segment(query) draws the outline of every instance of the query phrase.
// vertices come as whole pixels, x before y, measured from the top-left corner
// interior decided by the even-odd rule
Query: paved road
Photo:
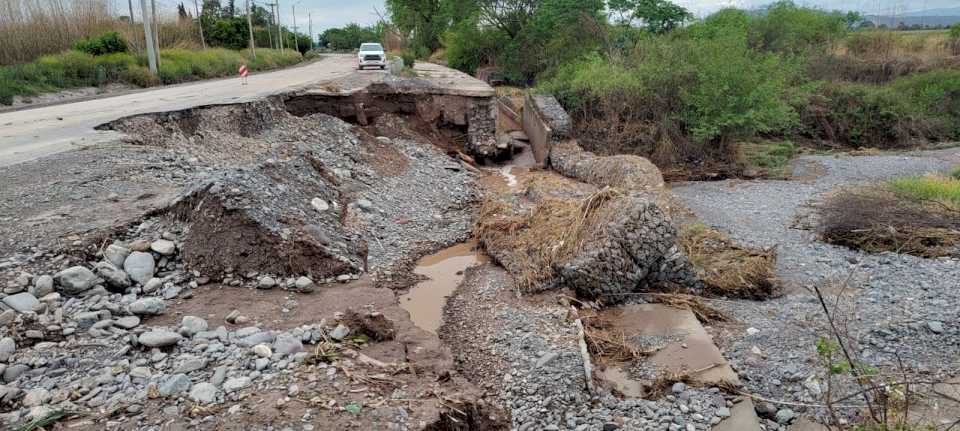
[[[355,72],[355,61],[351,55],[327,57],[320,61],[297,67],[249,76],[249,85],[241,86],[238,78],[201,82],[97,99],[5,113],[0,113],[0,166],[6,166],[73,149],[117,139],[115,132],[93,130],[97,126],[129,115],[179,110],[205,105],[246,102],[267,96],[301,89],[346,76]],[[382,72],[370,71],[365,73],[376,74]]]

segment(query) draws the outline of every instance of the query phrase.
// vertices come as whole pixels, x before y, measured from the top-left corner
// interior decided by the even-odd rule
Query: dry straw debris
[[[721,296],[754,299],[763,299],[771,296],[778,285],[775,269],[777,253],[774,248],[763,249],[746,247],[735,243],[726,235],[701,223],[696,223],[682,228],[680,235],[680,243],[684,251],[690,259],[706,287],[706,293]]]

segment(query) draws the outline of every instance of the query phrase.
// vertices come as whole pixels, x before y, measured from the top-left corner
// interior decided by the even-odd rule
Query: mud
[[[421,328],[436,334],[442,323],[443,309],[448,298],[460,284],[463,280],[465,270],[470,267],[487,262],[488,258],[477,249],[478,245],[476,241],[468,241],[443,250],[419,260],[413,272],[427,278],[415,286],[407,293],[401,296],[399,300],[401,307],[409,312],[414,323]]]

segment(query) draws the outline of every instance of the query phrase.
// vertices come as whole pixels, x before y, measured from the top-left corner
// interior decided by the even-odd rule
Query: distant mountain
[[[905,17],[960,17],[960,7],[956,7],[954,8],[943,8],[933,9],[922,11],[907,12],[899,15]]]

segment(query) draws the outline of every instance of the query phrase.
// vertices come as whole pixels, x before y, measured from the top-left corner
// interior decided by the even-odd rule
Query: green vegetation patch
[[[894,192],[900,196],[914,200],[937,202],[947,206],[960,209],[960,178],[952,176],[929,175],[927,176],[920,176],[899,178],[890,181],[889,185]],[[955,176],[959,172],[954,172]]]
[[[760,141],[758,142],[748,142],[739,144],[739,149],[742,161],[755,170],[759,170],[769,178],[783,179],[788,177],[787,169],[790,161],[797,153],[797,148],[791,141]]]

